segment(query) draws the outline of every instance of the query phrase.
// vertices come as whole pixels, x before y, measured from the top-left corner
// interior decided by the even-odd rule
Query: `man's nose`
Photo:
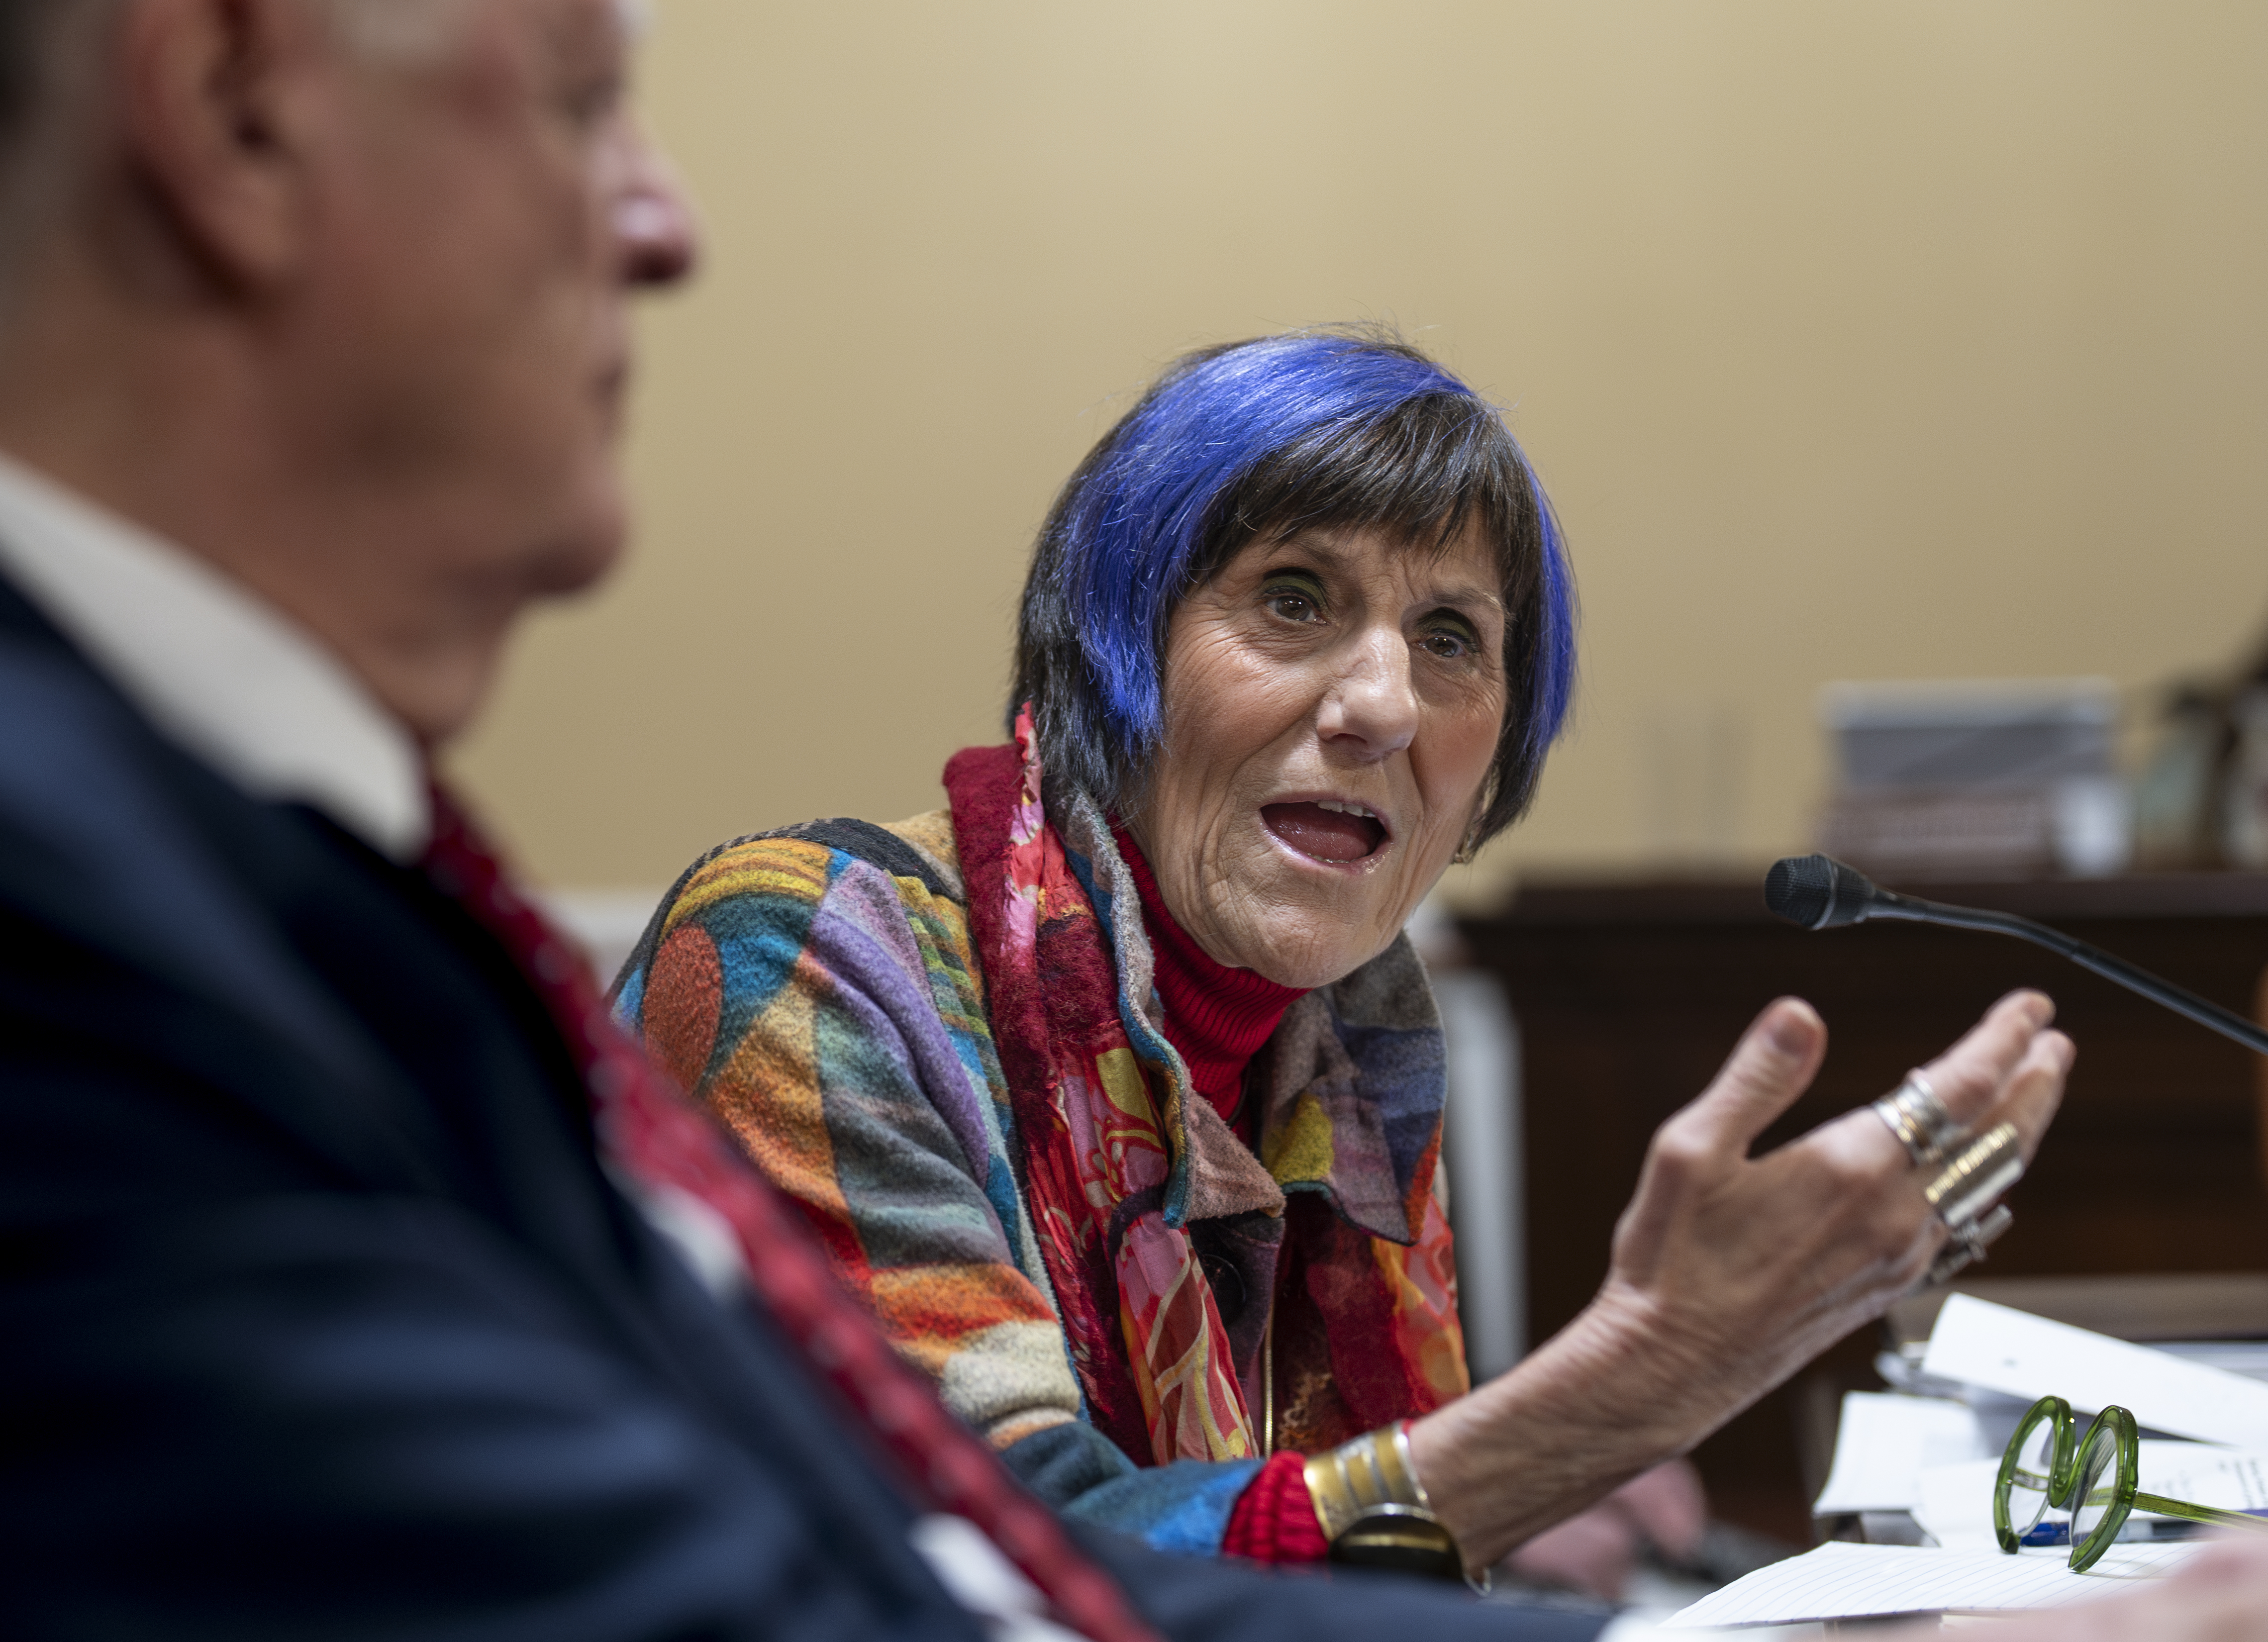
[[[1344,665],[1324,703],[1319,727],[1324,737],[1357,743],[1364,755],[1379,759],[1410,746],[1420,718],[1407,639],[1398,631],[1383,626],[1366,630],[1344,653]]]
[[[699,259],[699,232],[696,217],[673,166],[660,151],[640,133],[632,133],[628,170],[613,205],[612,224],[621,256],[624,283],[640,287],[665,287],[682,282],[694,271]]]

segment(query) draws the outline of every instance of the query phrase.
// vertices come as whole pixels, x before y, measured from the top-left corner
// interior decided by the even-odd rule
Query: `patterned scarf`
[[[1091,1419],[1138,1464],[1256,1457],[1261,1337],[1273,1310],[1279,1446],[1323,1447],[1395,1419],[1424,1413],[1467,1390],[1448,1228],[1432,1195],[1442,1097],[1439,1027],[1421,972],[1405,946],[1296,1004],[1268,1048],[1274,1093],[1263,1110],[1259,1160],[1235,1140],[1189,1080],[1160,1027],[1137,895],[1098,808],[1081,793],[1046,795],[1027,709],[1012,747],[964,750],[946,771],[991,1028],[1008,1087],[1022,1185]],[[1222,1236],[1233,1246],[1250,1303],[1226,1324],[1206,1265],[1221,1266]],[[1208,1220],[1221,1233],[1207,1248],[1197,1235]]]

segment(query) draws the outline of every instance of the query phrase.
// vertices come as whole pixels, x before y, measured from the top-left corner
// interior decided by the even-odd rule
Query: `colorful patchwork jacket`
[[[1035,1490],[1069,1513],[1183,1552],[1214,1552],[1269,1449],[1314,1452],[1449,1400],[1467,1389],[1449,1233],[1434,1188],[1444,1087],[1440,1029],[1422,967],[1406,941],[1293,1005],[1266,1048],[1257,1157],[1198,1095],[1163,1033],[1138,897],[1101,814],[1082,794],[1048,794],[1024,743],[960,754],[946,773],[953,807],[890,826],[824,821],[721,847],[694,865],[666,898],[617,985],[617,1010],[684,1086],[703,1098],[814,1224],[842,1275],[880,1315],[895,1341]]]

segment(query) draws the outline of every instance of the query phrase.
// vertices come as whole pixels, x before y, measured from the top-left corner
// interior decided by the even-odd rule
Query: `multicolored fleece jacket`
[[[952,812],[942,810],[890,826],[832,820],[721,847],[694,865],[664,901],[616,985],[616,1010],[683,1086],[704,1100],[816,1227],[841,1274],[878,1314],[902,1353],[932,1376],[949,1406],[992,1442],[1029,1485],[1066,1513],[1185,1553],[1217,1553],[1248,1489],[1231,1549],[1254,1555],[1252,1519],[1299,1514],[1278,1541],[1321,1550],[1292,1470],[1254,1489],[1263,1459],[1241,1443],[1172,1462],[1101,1430],[1069,1355],[1054,1282],[1024,1189],[1015,1120],[976,957]],[[1329,1329],[1328,1270],[1305,1314],[1305,1367],[1292,1340],[1278,1344],[1267,1393],[1280,1447],[1314,1451],[1390,1418],[1435,1406],[1465,1389],[1447,1229],[1433,1185],[1444,1086],[1438,1020],[1416,954],[1401,941],[1356,974],[1295,1004],[1277,1036],[1299,1042],[1278,1063],[1324,1070],[1280,1088],[1259,1136],[1266,1172],[1201,1099],[1177,1090],[1167,1145],[1202,1178],[1257,1178],[1260,1193],[1187,1211],[1215,1300],[1239,1279],[1201,1234],[1249,1227],[1254,1213],[1313,1221],[1311,1244],[1357,1244],[1354,1258],[1410,1297],[1399,1309],[1432,1319],[1416,1402],[1403,1376],[1366,1405],[1352,1391],[1377,1336],[1364,1328]],[[1226,1332],[1240,1341],[1236,1379],[1257,1388],[1267,1307],[1238,1298]],[[1152,973],[1138,914],[1106,918],[1119,976]],[[1169,1048],[1162,1071],[1187,1079]],[[1112,850],[1101,828],[1083,847]]]

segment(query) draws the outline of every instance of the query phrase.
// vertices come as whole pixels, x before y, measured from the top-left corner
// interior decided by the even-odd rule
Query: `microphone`
[[[2236,1013],[2049,926],[2013,915],[1933,902],[1882,889],[1852,867],[1823,854],[1781,858],[1768,870],[1764,889],[1765,906],[1776,916],[1809,930],[1845,927],[1876,918],[1915,922],[2005,934],[2034,943],[2260,1053],[2268,1054],[2268,1030]]]

